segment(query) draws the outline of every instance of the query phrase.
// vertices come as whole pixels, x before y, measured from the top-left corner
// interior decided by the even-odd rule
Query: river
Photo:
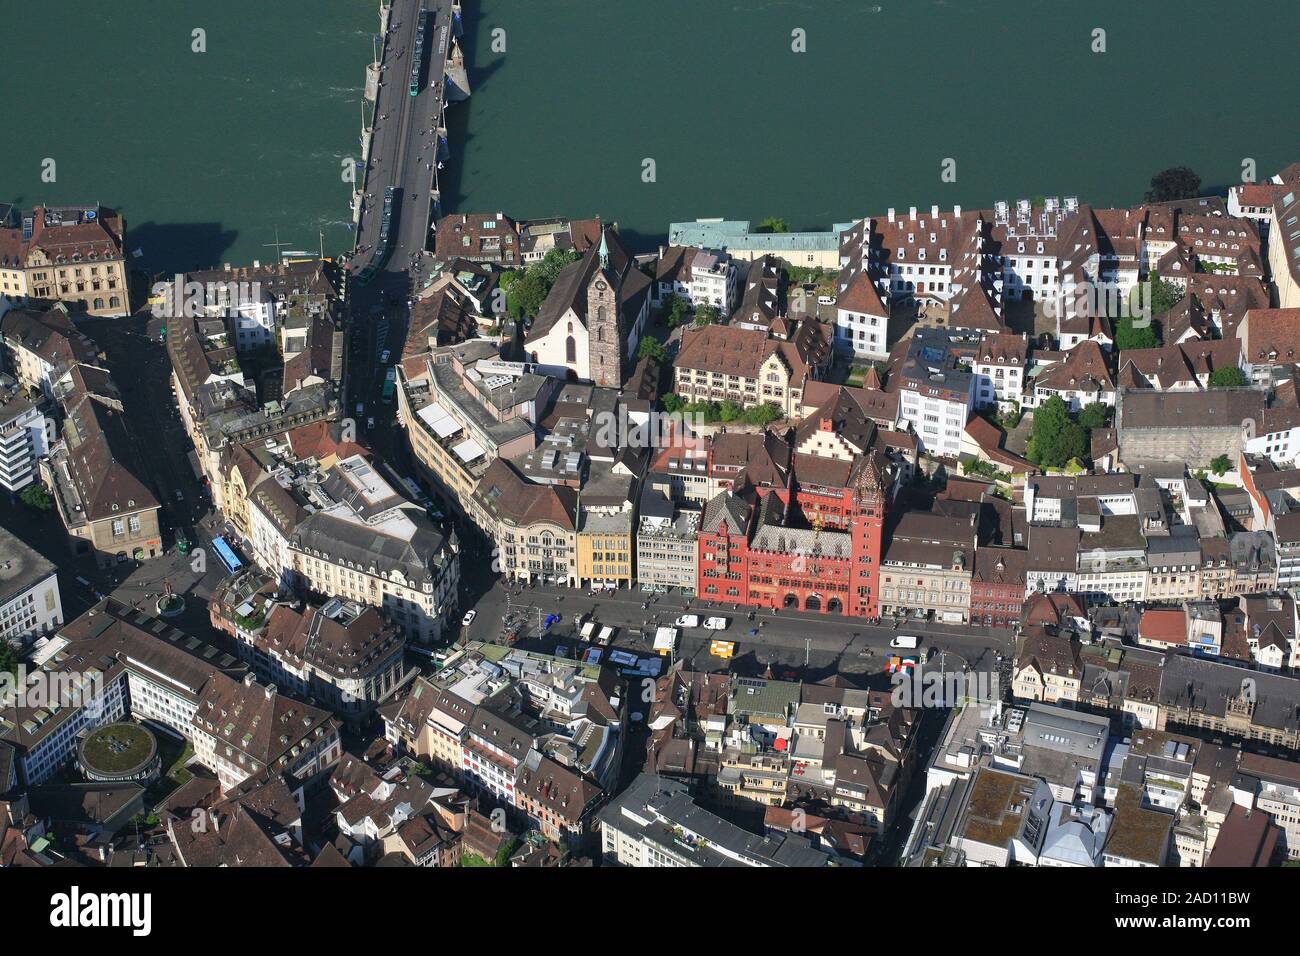
[[[1300,60],[1292,54],[1300,18],[1296,0],[1256,0],[1247,9],[1209,0],[708,0],[464,0],[472,99],[450,111],[451,156],[442,180],[446,209],[529,216],[598,214],[617,221],[635,246],[652,248],[675,219],[784,217],[792,228],[814,228],[907,205],[986,206],[1001,198],[1070,194],[1103,206],[1138,201],[1152,173],[1170,165],[1190,164],[1212,190],[1240,180],[1243,159],[1255,159],[1261,178],[1300,156]],[[96,200],[120,208],[151,270],[250,261],[290,249],[339,251],[350,245],[348,198],[340,163],[358,150],[361,90],[377,19],[374,0],[127,0],[33,4],[0,0],[7,45],[0,199],[29,203]],[[194,29],[205,29],[206,53],[192,51]],[[45,159],[56,160],[55,182],[41,181]],[[954,160],[955,181],[941,178],[945,159]],[[1105,52],[1093,52],[1098,28],[1104,31]]]

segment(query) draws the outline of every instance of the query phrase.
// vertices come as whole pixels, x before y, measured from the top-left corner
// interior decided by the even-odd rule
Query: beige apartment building
[[[473,341],[407,357],[397,367],[398,420],[404,425],[411,453],[426,480],[447,495],[455,508],[468,512],[473,492],[492,462],[499,457],[513,458],[531,451],[536,445],[534,422],[538,406],[545,404],[558,381],[530,373],[496,374],[497,367],[518,371],[513,365],[484,358],[497,352],[489,343]],[[475,369],[482,360],[484,368]]]
[[[58,300],[84,307],[91,315],[112,317],[130,315],[127,272],[123,249],[124,221],[116,211],[95,205],[39,206],[27,212],[10,214],[8,220],[0,224],[0,294],[16,302],[28,297]]]
[[[1083,675],[1083,668],[1077,645],[1064,638],[1040,633],[1029,633],[1026,638],[1013,670],[1013,695],[1017,700],[1039,701],[1052,704],[1064,701],[1079,701]]]
[[[77,364],[58,385],[65,416],[61,439],[41,463],[41,480],[52,490],[57,509],[68,533],[74,554],[93,556],[101,567],[130,559],[143,560],[163,553],[158,513],[161,506],[140,476],[143,472],[124,424],[120,398],[110,376],[104,370]]]
[[[577,491],[573,487],[535,484],[526,480],[505,460],[497,459],[489,467],[472,497],[470,516],[495,542],[494,569],[510,580],[537,581],[578,586]]]
[[[830,347],[824,327],[815,321],[804,321],[789,341],[771,337],[764,331],[728,325],[711,325],[685,332],[674,365],[675,392],[686,402],[733,402],[746,409],[768,404],[778,407],[786,418],[797,417],[806,383],[815,379],[830,358]]]
[[[880,607],[882,613],[928,619],[945,623],[966,623],[971,607],[971,582],[975,561],[975,518],[919,512],[905,513],[889,535],[880,568]]]
[[[75,364],[97,365],[98,357],[95,346],[76,326],[65,305],[60,302],[47,310],[34,310],[18,307],[6,310],[0,318],[0,341],[12,373],[23,388],[42,391],[46,396],[52,396],[54,383]]]
[[[1293,182],[1277,189],[1273,209],[1273,226],[1268,244],[1270,268],[1277,295],[1277,308],[1300,308],[1300,241],[1295,237],[1300,228],[1300,182]]]

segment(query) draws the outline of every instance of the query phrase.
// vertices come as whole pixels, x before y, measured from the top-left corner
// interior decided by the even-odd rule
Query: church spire
[[[598,252],[600,263],[601,270],[608,270],[609,264],[609,250],[606,231],[602,227],[601,234],[601,240]]]

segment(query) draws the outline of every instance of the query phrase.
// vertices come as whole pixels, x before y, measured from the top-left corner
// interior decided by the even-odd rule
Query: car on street
[[[712,630],[725,630],[729,624],[729,619],[725,617],[709,617],[704,622],[704,628]]]
[[[477,612],[474,608],[465,613],[462,619],[462,626],[469,627],[477,616]]]

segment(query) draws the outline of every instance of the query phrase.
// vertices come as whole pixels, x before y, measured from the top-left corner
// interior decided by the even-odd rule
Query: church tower
[[[597,386],[620,387],[623,379],[625,341],[620,329],[617,282],[609,262],[609,249],[606,230],[602,229],[600,245],[597,252],[598,262],[587,287],[587,323],[590,378]]]

